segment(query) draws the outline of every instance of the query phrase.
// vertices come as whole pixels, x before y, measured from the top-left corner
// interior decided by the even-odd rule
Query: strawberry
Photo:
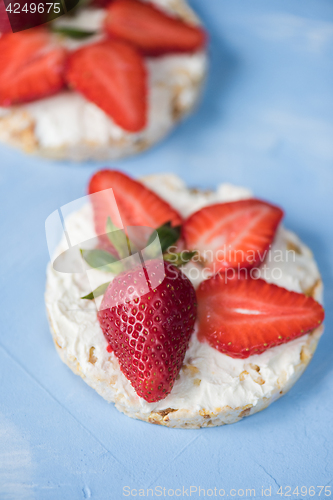
[[[85,46],[72,53],[69,58],[66,76],[68,84],[82,94],[89,100],[94,103],[113,119],[117,125],[130,132],[136,132],[144,128],[147,122],[147,77],[144,59],[136,49],[125,42],[113,40],[107,40]]]
[[[263,261],[272,242],[277,228],[283,216],[283,211],[277,207],[256,199],[248,199],[232,202],[215,204],[205,207],[193,214],[184,222],[182,234],[186,242],[188,248],[197,250],[200,254],[202,262],[213,273],[230,268],[251,268]]]
[[[0,35],[6,33],[11,33],[12,31],[11,25],[6,11],[6,7],[4,3],[4,0],[0,0]]]
[[[146,55],[158,55],[170,52],[192,52],[201,49],[205,44],[206,37],[203,29],[199,27],[188,24],[178,18],[168,15],[153,5],[137,0],[115,0],[108,6],[105,21],[105,30],[112,37],[122,39],[134,44],[137,47]]]
[[[90,181],[88,189],[89,195],[100,191],[99,195],[91,198],[93,204],[96,235],[104,235],[107,219],[109,216],[116,227],[139,226],[147,226],[155,229],[160,226],[169,221],[175,226],[181,224],[181,217],[178,212],[156,194],[141,183],[132,179],[125,174],[114,170],[101,170],[94,174]],[[102,192],[112,187],[117,205],[116,207],[112,196],[108,192]],[[121,220],[119,219],[118,210],[120,214]]]
[[[289,291],[274,284],[270,284],[261,279],[241,279],[225,280],[225,275],[216,275],[211,278],[202,282],[197,291],[199,328],[198,333],[199,340],[208,342],[210,346],[234,358],[246,358],[252,355],[261,353],[272,347],[292,340],[306,334],[320,325],[324,318],[324,311],[321,305],[313,299],[302,294]]]
[[[21,32],[4,34],[0,39],[0,105],[5,106],[31,101],[56,93],[64,86],[64,70],[67,54],[65,49],[52,43],[52,36],[46,30],[39,28]]]
[[[146,268],[138,267],[118,275],[107,288],[98,315],[98,319],[105,337],[117,357],[122,371],[132,385],[139,396],[150,402],[155,402],[165,398],[171,391],[177,376],[181,368],[194,326],[197,306],[194,288],[186,276],[177,268],[171,264],[154,260],[146,262]],[[165,270],[165,278],[157,288],[152,289],[149,278],[154,273],[159,273],[162,265]],[[142,294],[143,290],[147,289],[148,284],[148,293]]]

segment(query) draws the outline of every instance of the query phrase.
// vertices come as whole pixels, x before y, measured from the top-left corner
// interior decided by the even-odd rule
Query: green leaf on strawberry
[[[122,260],[137,251],[136,247],[123,230],[114,225],[110,217],[108,217],[106,227],[107,236],[112,245],[119,255],[120,261],[111,253],[101,249],[94,249],[90,250],[80,249],[83,258],[90,266],[103,272],[109,272],[114,274],[118,274],[125,270],[125,265]],[[181,226],[172,227],[171,220],[153,231],[147,243],[147,247],[151,247],[151,259],[157,258],[159,248],[153,244],[159,241],[162,251],[164,260],[179,267],[188,263],[195,256],[197,252],[193,251],[183,251],[179,253],[165,253],[169,248],[177,242],[180,236]],[[102,285],[93,292],[81,298],[91,300],[104,293],[106,288]]]
[[[50,30],[54,33],[60,34],[68,37],[71,38],[81,40],[79,39],[84,39],[88,38],[97,34],[97,32],[70,27],[64,26],[51,25]]]
[[[109,272],[117,274],[123,270],[122,263],[115,256],[108,252],[104,250],[100,249],[95,249],[89,250],[81,249],[81,254],[84,260],[88,263],[90,267],[97,269],[103,272]]]
[[[120,229],[114,225],[110,217],[108,216],[106,226],[106,231],[108,239],[116,250],[120,258],[123,259],[127,257],[132,254],[135,249],[134,245],[128,238],[124,230]]]
[[[178,267],[185,265],[190,262],[197,253],[196,251],[183,251],[179,253],[168,253],[163,255],[164,260],[169,262]]]
[[[92,292],[85,296],[81,297],[81,299],[93,300],[98,297],[105,294],[106,291],[110,283],[111,282],[108,282],[103,284],[98,287]]]
[[[166,252],[170,246],[174,245],[180,238],[181,226],[177,226],[173,227],[171,221],[167,222],[156,229],[160,242],[162,253]],[[147,246],[149,246],[153,242],[156,236],[154,231],[148,241]]]

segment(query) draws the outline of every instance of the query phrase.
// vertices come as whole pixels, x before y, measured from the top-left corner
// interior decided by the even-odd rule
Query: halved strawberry
[[[85,46],[72,53],[69,59],[66,77],[68,84],[94,103],[114,119],[119,126],[128,131],[135,132],[145,127],[147,120],[147,76],[143,57],[135,48],[124,42],[112,40],[104,41]]]
[[[113,223],[120,228],[123,226],[147,226],[153,228],[157,228],[170,220],[173,226],[181,225],[182,219],[178,212],[171,207],[166,201],[162,200],[159,196],[139,182],[118,171],[108,169],[99,171],[91,178],[88,189],[89,195],[100,191],[99,196],[92,197],[96,234],[100,235],[105,233],[107,218],[110,217]],[[102,192],[112,187],[117,206],[115,206],[114,201],[109,192]],[[119,220],[118,209],[120,214],[121,220]]]
[[[56,93],[64,86],[64,69],[67,55],[67,51],[63,47],[53,44],[52,35],[43,29],[37,28],[22,32],[6,34],[0,37],[0,105],[5,106],[31,101]]]
[[[157,55],[172,52],[190,52],[201,49],[205,44],[206,36],[202,28],[188,24],[177,18],[168,15],[153,5],[139,0],[114,0],[108,8],[105,23],[105,30],[110,36],[126,40],[134,44],[147,55]]]
[[[183,236],[189,249],[199,251],[202,262],[214,273],[231,268],[251,268],[263,261],[269,247],[272,242],[277,228],[283,216],[283,211],[277,207],[256,199],[250,199],[233,202],[215,204],[205,207],[193,214],[183,224]]]
[[[246,358],[252,355],[261,353],[274,346],[290,341],[307,333],[319,326],[324,319],[324,311],[321,305],[311,298],[268,283],[261,279],[240,279],[226,280],[224,275],[217,275],[201,283],[197,291],[199,328],[198,337],[200,341],[206,341],[213,347],[219,351],[235,358]]]

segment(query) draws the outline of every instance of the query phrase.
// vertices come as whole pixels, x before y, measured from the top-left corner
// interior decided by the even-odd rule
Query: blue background
[[[60,163],[28,157],[4,146],[0,148],[1,249],[0,430],[0,499],[121,499],[123,487],[142,488],[160,486],[173,489],[192,486],[223,489],[256,488],[256,497],[261,497],[261,487],[272,488],[271,498],[283,498],[276,493],[280,486],[331,486],[333,474],[332,421],[333,365],[332,361],[333,245],[332,217],[333,207],[333,3],[328,0],[196,0],[193,4],[211,32],[211,69],[203,102],[195,115],[185,122],[164,142],[145,154],[113,165],[135,176],[161,171],[172,171],[180,175],[192,186],[211,187],[222,181],[248,186],[259,196],[283,206],[286,211],[285,226],[295,231],[313,249],[324,278],[327,313],[326,332],[311,364],[302,378],[288,394],[265,411],[231,426],[198,430],[173,430],[129,419],[101,398],[61,362],[53,346],[44,310],[45,269],[48,259],[44,230],[45,219],[55,209],[83,195],[91,173],[106,163],[78,164]]]

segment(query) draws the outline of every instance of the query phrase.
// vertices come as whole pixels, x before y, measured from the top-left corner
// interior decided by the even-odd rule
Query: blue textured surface
[[[101,165],[93,163],[82,165],[50,162],[25,156],[8,148],[0,148],[1,249],[0,430],[0,498],[13,500],[28,499],[121,499],[124,485],[138,489],[159,486],[170,489],[195,487],[225,489],[225,496],[240,498],[241,493],[233,490],[254,488],[260,498],[262,489],[271,487],[271,498],[283,498],[277,494],[279,486],[303,487],[331,485],[333,470],[332,429],[333,365],[332,361],[333,245],[333,98],[332,87],[333,65],[333,3],[329,0],[195,0],[193,4],[211,31],[211,71],[205,96],[198,112],[159,146],[141,156],[114,164],[135,176],[157,171],[175,171],[193,186],[213,187],[216,182],[226,181],[251,187],[257,195],[282,205],[286,211],[286,226],[295,231],[313,249],[324,277],[327,313],[326,332],[309,368],[291,392],[265,411],[231,426],[199,430],[172,430],[135,421],[119,413],[62,364],[53,346],[44,310],[45,267],[48,259],[44,230],[45,217],[60,206],[83,195],[90,175]],[[201,498],[192,489],[192,498]]]

